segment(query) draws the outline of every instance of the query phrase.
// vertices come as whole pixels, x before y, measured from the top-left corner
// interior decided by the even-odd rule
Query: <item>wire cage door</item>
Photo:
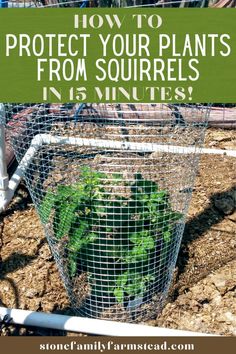
[[[46,235],[74,309],[84,316],[133,322],[143,321],[157,315],[166,299],[177,257],[199,158],[195,150],[202,145],[207,119],[207,108],[183,105],[155,104],[78,105],[70,104],[61,105],[57,104],[14,105],[9,104],[5,106],[7,117],[7,126],[17,159],[23,163],[23,174],[44,227]]]

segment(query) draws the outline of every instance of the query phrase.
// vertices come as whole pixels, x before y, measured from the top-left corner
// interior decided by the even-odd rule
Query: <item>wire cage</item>
[[[10,138],[16,157],[21,166],[25,181],[45,230],[46,235],[73,307],[80,315],[96,318],[117,320],[128,322],[138,322],[150,319],[159,313],[166,299],[177,257],[198,164],[199,154],[198,148],[202,146],[209,113],[208,106],[165,104],[52,104],[21,104],[11,103],[5,104],[7,133]],[[59,1],[55,0],[23,1],[6,2],[10,7],[125,6],[179,6],[188,3],[192,6],[203,5],[202,1],[180,1],[170,2],[162,0],[157,2],[145,1]]]
[[[47,104],[19,105],[5,104],[6,124],[17,159],[23,167],[24,178],[44,227],[46,235],[74,309],[80,314],[88,317],[128,321],[140,321],[151,318],[159,312],[166,298],[176,261],[183,231],[199,157],[195,150],[202,145],[209,110],[205,107],[188,105],[152,104],[123,104],[99,105]]]

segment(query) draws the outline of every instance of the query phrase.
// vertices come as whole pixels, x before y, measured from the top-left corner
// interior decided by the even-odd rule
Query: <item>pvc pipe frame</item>
[[[109,321],[69,316],[50,314],[0,307],[0,316],[3,318],[6,314],[12,318],[13,323],[28,326],[37,326],[47,328],[51,328],[75,332],[80,332],[92,334],[112,336],[206,336],[207,334],[184,331],[173,330],[169,329]],[[5,210],[19,184],[23,174],[37,151],[42,145],[55,144],[66,145],[64,144],[105,148],[113,150],[120,149],[131,151],[150,152],[162,152],[180,154],[192,154],[196,153],[215,154],[225,155],[229,156],[236,157],[236,151],[232,150],[204,149],[200,149],[192,147],[162,145],[147,143],[134,143],[95,139],[85,139],[73,137],[67,137],[53,136],[49,134],[38,134],[33,138],[30,146],[20,163],[17,169],[9,182],[7,189],[5,184],[4,196],[0,202],[0,212]],[[0,156],[0,179],[6,177],[6,167],[4,155],[5,143],[4,134],[1,135]],[[4,130],[3,123],[0,129]]]
[[[137,324],[132,324],[112,321],[87,318],[75,316],[69,316],[54,314],[49,314],[45,313],[14,309],[8,309],[4,307],[0,307],[0,316],[2,319],[6,315],[12,319],[12,323],[27,326],[33,326],[75,332],[99,335],[112,336],[133,336],[138,337],[145,336],[149,337],[167,336],[214,336],[214,335],[195,332],[170,329]]]
[[[49,134],[38,134],[32,139],[31,144],[9,182],[10,183],[5,182],[2,195],[0,202],[0,213],[6,209],[14,194],[19,184],[24,172],[29,165],[33,157],[42,145],[58,144],[61,145],[74,145],[92,147],[96,147],[110,149],[110,151],[121,150],[140,152],[161,152],[179,154],[193,154],[197,153],[204,154],[215,154],[236,157],[236,150],[228,150],[200,148],[169,145],[162,145],[150,143],[137,143],[97,139],[87,139],[76,137],[69,137],[53,136]],[[3,138],[0,145],[0,180],[5,181],[6,175],[6,164],[4,168],[5,157],[4,152],[4,147],[5,141]]]

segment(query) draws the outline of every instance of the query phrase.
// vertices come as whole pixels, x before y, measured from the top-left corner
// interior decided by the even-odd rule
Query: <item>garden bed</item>
[[[235,334],[236,319],[235,294],[236,283],[235,274],[236,251],[235,230],[236,221],[235,208],[235,171],[236,163],[234,158],[214,156],[203,156],[196,182],[193,197],[175,274],[175,281],[170,292],[168,302],[159,318],[148,322],[153,325],[231,335]],[[1,223],[1,238],[2,242],[1,253],[2,260],[1,264],[0,299],[4,306],[41,311],[50,311],[62,313],[71,313],[68,300],[52,257],[44,237],[43,231],[27,192],[22,185],[14,200],[3,217]],[[207,145],[222,148],[236,148],[235,132],[210,129],[207,132]],[[27,331],[20,329],[21,334],[59,334],[55,331],[35,330],[31,329]],[[14,332],[15,328],[11,328],[10,333]],[[4,329],[3,334],[8,332]]]

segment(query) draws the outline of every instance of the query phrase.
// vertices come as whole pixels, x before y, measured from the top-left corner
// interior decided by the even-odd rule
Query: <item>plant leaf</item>
[[[124,299],[124,293],[123,289],[119,288],[115,288],[113,293],[118,303],[123,303]]]

